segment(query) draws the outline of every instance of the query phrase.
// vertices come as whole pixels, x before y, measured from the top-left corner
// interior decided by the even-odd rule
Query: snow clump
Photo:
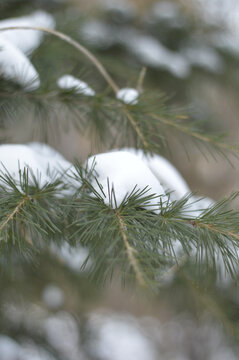
[[[21,29],[17,30],[10,30],[1,32],[1,37],[3,37],[8,41],[15,46],[25,54],[27,55],[36,49],[41,43],[43,39],[44,34],[42,31],[30,30],[26,30]],[[55,21],[53,17],[49,14],[43,11],[39,10],[29,15],[16,18],[11,18],[0,21],[0,29],[7,27],[24,26],[33,27],[31,26],[42,27],[51,29],[55,29]]]
[[[66,160],[58,153],[50,147],[48,145],[36,143],[31,143],[29,144],[8,144],[0,145],[0,170],[3,174],[7,172],[15,181],[19,182],[19,171],[25,168],[30,169],[32,173],[39,181],[40,186],[43,186],[47,183],[51,183],[56,173],[61,173],[71,168],[73,165]],[[30,180],[31,182],[31,175]]]
[[[71,75],[66,74],[59,78],[57,82],[58,86],[62,89],[75,89],[75,92],[79,94],[82,94],[86,96],[95,96],[95,92],[92,88],[91,89],[87,83],[79,79],[78,79]]]
[[[158,205],[160,201],[160,196],[166,196],[163,188],[158,180],[151,171],[140,158],[127,151],[115,151],[113,152],[103,153],[93,156],[88,159],[88,167],[93,168],[97,175],[97,179],[92,179],[92,186],[96,189],[98,188],[99,193],[103,192],[106,196],[104,200],[106,204],[110,205],[114,208],[118,207],[134,189],[141,190],[148,189],[146,195],[156,195],[156,197],[145,204],[144,208],[149,208],[158,213]],[[100,189],[98,184],[102,185],[102,190]],[[111,192],[114,191],[115,199]]]
[[[17,30],[8,30],[0,32],[0,76],[7,80],[11,80],[22,86],[27,91],[32,91],[38,89],[40,85],[40,81],[38,73],[26,55],[28,55],[39,46],[43,38],[43,32],[32,30],[24,30],[21,29]],[[6,27],[25,26],[35,26],[44,27],[52,29],[55,27],[55,21],[51,15],[43,11],[37,11],[29,15],[16,18],[12,18],[0,21],[0,30]]]
[[[138,100],[139,93],[136,89],[132,88],[123,88],[118,91],[116,96],[117,98],[118,99],[124,102],[124,103],[133,105],[137,104]]]
[[[8,80],[12,80],[25,88],[25,90],[30,91],[36,90],[40,85],[40,81],[38,73],[35,68],[31,63],[29,59],[15,46],[10,42],[5,39],[5,38],[0,36],[0,76]]]

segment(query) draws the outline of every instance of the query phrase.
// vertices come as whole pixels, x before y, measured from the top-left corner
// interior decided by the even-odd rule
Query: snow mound
[[[131,148],[127,148],[122,151],[128,151],[133,154],[140,158],[151,171],[158,180],[165,191],[169,191],[172,192],[170,197],[174,200],[178,200],[189,193],[191,192],[187,184],[179,172],[168,160],[161,156],[155,154],[151,156],[144,154],[143,150],[138,150]]]
[[[58,79],[57,83],[60,88],[63,89],[75,89],[75,92],[79,94],[82,94],[88,96],[95,96],[95,92],[92,88],[91,89],[87,83],[81,80],[74,77],[75,76],[70,75],[66,74],[68,75],[64,75]]]
[[[50,183],[52,179],[56,173],[60,173],[69,169],[72,165],[68,162],[58,153],[48,146],[43,144],[35,143],[23,145],[21,144],[10,144],[0,145],[0,170],[2,173],[6,173],[6,171],[12,176],[14,180],[19,181],[19,169],[23,170],[25,167],[31,169],[32,173],[39,181],[40,186],[44,186],[46,183]]]
[[[97,353],[97,358],[101,360],[129,360],[133,359],[142,360],[154,360],[157,358],[156,349],[153,342],[144,333],[137,321],[137,320],[129,316],[121,316],[116,314],[92,313],[89,318],[88,325],[89,329],[94,335],[95,341],[90,344],[90,354],[91,352],[94,358]]]
[[[0,36],[0,74],[3,78],[12,80],[22,86],[28,91],[36,90],[40,85],[40,81],[38,73],[27,57],[15,46],[1,35]]]
[[[116,96],[117,98],[118,99],[124,102],[124,103],[133,105],[137,104],[138,100],[139,93],[136,89],[132,88],[123,88],[119,90]]]
[[[146,208],[152,209],[156,212],[159,211],[154,208],[158,206],[160,200],[160,196],[164,196],[165,193],[163,188],[158,180],[147,166],[136,156],[129,152],[122,151],[104,153],[93,156],[88,159],[88,165],[91,169],[95,163],[94,169],[97,175],[97,179],[102,188],[103,192],[105,195],[105,203],[115,208],[119,206],[125,198],[128,195],[136,188],[139,190],[144,190],[147,186],[148,190],[147,195],[152,195],[153,194],[157,196],[144,206]],[[101,193],[97,182],[94,178],[91,185]],[[116,203],[115,203],[114,198],[111,193],[112,189],[114,190]]]
[[[28,54],[35,50],[41,43],[44,35],[44,33],[40,31],[32,30],[10,30],[8,31],[1,32],[5,38],[7,40],[21,50],[23,53]],[[12,18],[0,21],[0,29],[5,27],[24,26],[35,26],[53,29],[55,28],[55,21],[53,17],[49,14],[43,11],[39,10],[29,15],[16,18]]]

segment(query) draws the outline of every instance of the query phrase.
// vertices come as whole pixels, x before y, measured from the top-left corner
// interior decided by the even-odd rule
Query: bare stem
[[[138,265],[138,262],[135,256],[136,251],[129,243],[126,231],[126,226],[123,221],[121,217],[117,212],[116,215],[119,221],[120,227],[120,233],[121,233],[124,244],[129,261],[135,273],[138,283],[143,287],[147,286],[146,285],[143,275]]]
[[[139,92],[143,91],[142,90],[143,83],[146,73],[147,69],[146,67],[142,67],[142,68],[140,72],[137,84],[137,87],[136,87]]]

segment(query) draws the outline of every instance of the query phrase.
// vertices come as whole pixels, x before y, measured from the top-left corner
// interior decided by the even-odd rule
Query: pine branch
[[[203,212],[200,217],[194,218],[188,211],[190,197],[171,203],[164,202],[160,205],[160,211],[158,215],[142,208],[152,197],[143,192],[132,192],[115,210],[104,204],[104,195],[99,194],[96,190],[91,189],[96,197],[92,198],[88,195],[80,199],[74,207],[79,209],[81,220],[77,219],[74,224],[79,228],[73,236],[80,237],[79,241],[89,246],[91,242],[101,263],[103,257],[107,261],[108,256],[115,258],[116,264],[121,255],[117,249],[122,238],[128,259],[138,281],[140,285],[151,283],[157,286],[157,277],[162,280],[176,273],[189,259],[193,259],[198,269],[205,262],[205,268],[210,268],[217,263],[217,254],[221,254],[227,271],[235,277],[237,258],[235,252],[238,247],[236,227],[238,227],[238,212],[226,209],[231,202],[238,194],[234,194],[228,199],[224,199]],[[175,241],[180,241],[182,248],[182,253],[174,253]],[[81,180],[89,189],[91,185],[82,179]],[[118,239],[117,230],[120,225],[120,236]],[[113,222],[116,213],[117,223]],[[202,258],[203,253],[207,254]],[[100,240],[100,249],[98,244]],[[97,258],[93,260],[98,262]]]
[[[214,224],[210,224],[200,223],[201,222],[197,220],[195,221],[190,221],[190,224],[194,226],[194,227],[198,227],[203,228],[211,232],[214,232],[219,234],[224,235],[229,238],[233,238],[237,240],[239,240],[239,234],[236,233],[232,231],[226,231],[222,229],[218,229]]]
[[[218,228],[214,222],[209,224],[202,218],[194,220],[182,217],[182,213],[186,202],[183,201],[179,204],[166,205],[161,210],[161,216],[156,219],[153,215],[149,220],[147,213],[141,211],[136,215],[131,215],[127,221],[123,220],[124,216],[120,213],[120,231],[128,258],[141,286],[144,282],[135,254],[142,256],[142,262],[150,273],[151,278],[157,267],[165,269],[160,259],[154,256],[151,246],[153,245],[153,249],[157,248],[157,256],[162,250],[162,257],[168,256],[168,266],[175,257],[173,246],[174,240],[179,240],[188,255],[193,244],[199,254],[202,249],[214,259],[213,246],[217,245],[219,251],[223,254],[227,266],[231,270],[229,258],[233,256],[230,248],[226,246],[223,236],[229,238],[230,242],[235,245],[234,241],[239,236],[229,226],[228,230]],[[215,140],[211,141],[206,135],[198,133],[190,128],[169,118],[168,120],[158,114],[167,112],[164,103],[154,106],[155,114],[151,112],[151,104],[145,105],[143,101],[135,105],[125,104],[116,100],[112,102],[112,109],[119,111],[119,116],[128,121],[135,133],[137,142],[147,151],[157,148],[160,137],[165,141],[160,132],[160,123],[171,126],[204,142],[216,144]],[[40,30],[52,34],[68,43],[86,56],[96,67],[115,93],[120,89],[115,83],[98,60],[83,46],[68,36],[57,31],[36,27],[23,27],[4,28],[0,30],[27,29]],[[119,240],[117,236],[117,228],[108,223],[101,214],[94,219],[83,216],[84,222],[80,238],[86,237],[84,241],[89,242],[95,241],[96,234],[95,230],[102,232],[102,224],[104,224],[104,236],[107,235],[107,225],[110,230],[110,236],[115,235],[115,245],[119,246]],[[107,212],[112,222],[113,213],[104,203],[104,197],[93,191],[97,198],[96,202],[78,191],[78,195],[84,195],[81,199],[79,206],[81,212],[88,214],[90,209],[93,205],[93,212],[101,210],[104,216]],[[132,203],[134,214],[138,207],[143,207],[143,201],[150,201],[151,197],[142,192],[131,194],[120,208],[127,212],[132,210]],[[41,208],[38,202],[34,212],[41,211],[42,215],[41,221],[45,223],[45,235],[50,231],[60,232],[59,224],[52,221],[50,212]],[[7,214],[7,219],[3,220],[3,229],[23,207],[22,203],[17,203],[12,213]],[[59,92],[48,93],[47,99],[53,99],[59,96]],[[132,247],[128,240],[129,231],[136,246]],[[33,219],[32,224],[35,231],[39,231],[37,221]],[[210,236],[208,242],[204,236],[205,229]],[[27,94],[26,96],[39,98],[39,94]],[[11,184],[16,190],[17,186],[11,178]],[[197,235],[201,240],[198,246],[197,242]],[[229,149],[228,145],[222,145],[223,148]],[[144,246],[140,242],[143,238],[145,242]],[[153,222],[156,229],[152,230]],[[90,235],[85,236],[88,230]],[[153,136],[157,141],[153,142]],[[150,259],[146,259],[145,253]],[[100,111],[106,112],[99,107]],[[173,272],[176,267],[172,266]],[[92,227],[91,232],[88,227]],[[69,207],[70,214],[72,209]],[[87,101],[84,98],[83,103]],[[221,218],[220,214],[214,214],[219,216]]]
[[[150,150],[150,146],[144,135],[137,124],[135,120],[126,107],[123,110],[126,116],[137,134],[139,138],[142,142],[143,148],[146,150],[144,151],[148,151]]]
[[[239,194],[235,193],[206,210],[199,217],[195,218],[188,214],[188,206],[189,197],[171,203],[167,201],[159,202],[159,214],[142,208],[152,200],[153,196],[147,194],[147,189],[141,191],[133,190],[116,209],[112,208],[114,200],[113,194],[109,189],[110,207],[104,203],[105,196],[92,187],[90,180],[93,175],[93,169],[81,169],[78,164],[75,171],[70,176],[81,185],[72,196],[65,195],[66,186],[59,180],[40,188],[36,178],[29,178],[28,172],[19,173],[20,179],[17,183],[9,174],[1,174],[1,182],[0,203],[1,207],[0,218],[1,222],[0,231],[3,242],[18,246],[24,241],[39,248],[43,243],[56,242],[66,238],[72,239],[73,243],[79,243],[89,248],[90,253],[87,261],[93,258],[92,275],[97,274],[99,278],[105,266],[113,271],[120,267],[125,275],[129,276],[131,268],[138,283],[144,287],[149,284],[159,286],[158,279],[165,279],[170,275],[174,275],[191,257],[192,252],[197,268],[205,262],[205,268],[211,268],[212,264],[216,264],[217,254],[221,254],[227,271],[234,277],[237,273],[236,268],[239,233],[238,216],[238,211],[228,210],[228,206]],[[174,253],[175,241],[181,243],[182,249],[181,253]],[[125,267],[126,262],[129,266]]]
[[[232,151],[237,157],[238,150],[239,150],[237,146],[232,146],[224,142],[222,142],[220,137],[213,136],[205,134],[201,131],[191,128],[191,123],[188,127],[182,123],[177,121],[177,115],[176,119],[166,118],[162,115],[162,110],[165,114],[164,104],[160,104],[161,109],[156,109],[151,100],[146,107],[141,104],[134,106],[121,103],[121,107],[117,106],[117,102],[113,103],[114,107],[121,112],[131,126],[131,133],[132,129],[136,136],[136,146],[141,147],[147,152],[159,152],[160,148],[160,143],[165,145],[167,141],[165,136],[163,136],[162,129],[159,125],[160,123],[165,125],[187,135],[204,144],[208,144],[215,147],[218,151],[220,155],[225,156],[224,151]],[[119,87],[108,73],[104,67],[92,53],[78,42],[74,40],[69,36],[58,31],[37,27],[18,26],[20,27],[13,27],[1,28],[0,31],[23,29],[27,30],[39,30],[55,36],[68,43],[89,59],[103,77],[115,94],[119,91]],[[52,97],[58,96],[59,92],[44,94],[48,100]],[[139,78],[139,87],[145,75],[145,69],[143,68]],[[141,95],[139,100],[142,101],[144,96]],[[155,108],[155,113],[152,113],[152,108]],[[130,139],[130,134],[127,134],[127,138]],[[178,120],[183,117],[178,116]],[[152,120],[156,120],[153,124]],[[101,137],[102,144],[104,142]],[[159,103],[158,98],[156,103]]]
[[[50,184],[46,184],[40,187],[38,179],[32,175],[31,170],[29,175],[28,169],[24,169],[23,171],[19,170],[19,180],[14,180],[8,172],[0,174],[1,185],[0,186],[0,219],[1,249],[4,253],[6,245],[7,247],[14,249],[21,253],[26,244],[31,245],[32,250],[40,249],[43,245],[49,242],[49,237],[58,242],[61,233],[63,237],[63,224],[58,220],[62,219],[62,213],[59,204],[59,199],[56,195],[65,188],[61,181],[57,179]],[[61,203],[65,201],[63,199]]]

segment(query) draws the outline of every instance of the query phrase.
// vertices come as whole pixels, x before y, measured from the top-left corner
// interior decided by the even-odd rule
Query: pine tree
[[[29,14],[29,2],[3,1],[0,7],[0,114],[1,137],[0,154],[0,267],[1,271],[0,314],[0,358],[7,359],[119,359],[136,357],[140,359],[170,359],[179,357],[191,359],[212,359],[224,350],[224,359],[237,359],[238,323],[238,243],[239,237],[238,212],[233,205],[238,198],[238,192],[217,201],[192,193],[180,174],[164,157],[178,149],[190,158],[191,144],[212,162],[219,158],[234,164],[238,157],[238,147],[199,123],[186,109],[178,106],[179,100],[166,95],[153,83],[159,66],[163,66],[162,79],[171,79],[176,76],[177,88],[183,98],[181,77],[187,76],[188,65],[177,53],[179,44],[193,31],[197,33],[199,25],[193,22],[185,24],[185,18],[178,14],[174,16],[185,25],[170,29],[166,16],[160,25],[166,29],[164,35],[170,51],[162,50],[166,60],[160,65],[147,58],[151,81],[147,82],[146,67],[135,59],[145,58],[146,54],[136,47],[127,58],[128,64],[122,63],[122,53],[137,37],[146,45],[155,42],[130,24],[133,16],[129,6],[128,13],[114,6],[103,15],[104,23],[80,16],[78,6],[72,7],[52,1],[44,6],[55,16],[40,11]],[[57,142],[67,136],[78,141],[76,158],[67,160],[49,145],[59,148]],[[24,22],[3,22],[13,15],[26,15]],[[157,23],[151,22],[151,33],[157,33]],[[98,38],[91,37],[94,26],[99,32]],[[81,32],[75,25],[81,22]],[[180,68],[174,67],[176,58]],[[208,31],[220,31],[209,27]]]

